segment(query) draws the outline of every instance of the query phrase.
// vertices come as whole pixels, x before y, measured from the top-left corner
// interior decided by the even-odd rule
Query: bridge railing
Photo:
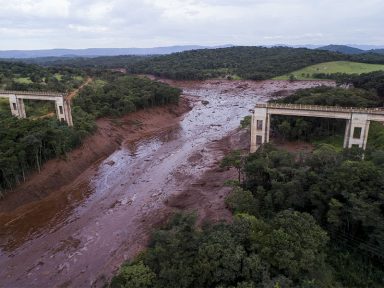
[[[321,111],[330,112],[348,112],[346,113],[354,112],[380,114],[384,114],[384,107],[371,108],[349,107],[333,106],[311,105],[297,104],[275,103],[257,103],[255,107],[258,108],[273,108],[280,109],[303,110]]]
[[[43,96],[58,97],[62,97],[66,95],[66,93],[53,92],[47,91],[16,91],[4,90],[0,90],[0,94],[5,94],[20,95],[24,95],[39,96]]]

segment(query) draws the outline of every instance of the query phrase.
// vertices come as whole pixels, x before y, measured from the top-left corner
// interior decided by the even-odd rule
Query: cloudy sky
[[[384,45],[384,0],[379,0],[0,0],[0,50],[13,49],[77,48],[100,47],[148,47],[191,44],[208,45],[233,44],[238,45],[302,44],[369,44]]]

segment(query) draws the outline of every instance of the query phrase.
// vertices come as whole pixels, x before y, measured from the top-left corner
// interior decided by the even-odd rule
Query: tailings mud
[[[201,218],[214,220],[227,219],[231,216],[223,207],[222,202],[227,192],[221,188],[222,184],[215,177],[216,173],[229,173],[224,177],[230,177],[234,171],[219,171],[217,167],[220,159],[227,149],[237,145],[230,140],[234,134],[238,139],[247,137],[235,131],[241,119],[248,114],[256,102],[265,101],[272,95],[288,93],[296,89],[317,86],[321,83],[334,85],[330,82],[307,81],[290,83],[286,81],[228,81],[170,82],[184,89],[184,95],[194,102],[194,108],[172,125],[157,125],[157,129],[148,130],[131,138],[129,133],[120,133],[119,148],[105,159],[82,169],[79,177],[59,189],[59,193],[53,193],[39,200],[23,205],[12,211],[4,211],[0,216],[0,287],[101,287],[123,261],[133,256],[145,246],[150,231],[165,219],[173,208],[197,210],[205,214]],[[107,132],[99,141],[109,141]],[[60,175],[57,180],[60,184]]]

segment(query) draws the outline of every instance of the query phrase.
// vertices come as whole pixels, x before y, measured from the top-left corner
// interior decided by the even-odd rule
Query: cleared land
[[[279,80],[289,80],[291,74],[298,80],[311,80],[316,79],[313,74],[319,73],[332,74],[336,73],[357,74],[367,73],[375,71],[384,70],[384,65],[380,64],[371,64],[354,62],[344,61],[336,61],[332,62],[327,62],[309,66],[305,68],[295,71],[291,73],[279,76],[272,79]]]

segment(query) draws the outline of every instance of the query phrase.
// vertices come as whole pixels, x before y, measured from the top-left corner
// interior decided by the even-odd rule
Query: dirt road
[[[90,77],[88,77],[84,83],[78,88],[71,92],[65,97],[67,101],[72,101],[73,98],[78,94],[81,89],[87,85],[88,85],[94,80]]]
[[[283,90],[287,91],[321,85],[316,81],[297,82],[275,81],[254,82],[250,81],[208,81],[204,82],[171,82],[184,89],[184,94],[195,101],[194,108],[183,116],[178,124],[154,130],[132,141],[129,135],[123,135],[120,148],[104,160],[83,171],[75,181],[60,190],[60,197],[53,197],[48,203],[46,198],[35,202],[33,210],[24,219],[20,214],[4,213],[0,215],[0,222],[3,226],[0,237],[0,287],[101,287],[123,261],[133,256],[145,246],[150,230],[163,221],[171,212],[173,208],[186,209],[190,208],[198,210],[204,218],[220,220],[230,217],[229,213],[223,209],[222,201],[228,191],[215,178],[216,173],[230,173],[217,171],[217,164],[224,151],[232,146],[229,135],[234,135],[238,138],[245,137],[234,132],[242,118],[247,115],[256,102],[265,101],[275,92]],[[7,222],[1,222],[6,216]]]

